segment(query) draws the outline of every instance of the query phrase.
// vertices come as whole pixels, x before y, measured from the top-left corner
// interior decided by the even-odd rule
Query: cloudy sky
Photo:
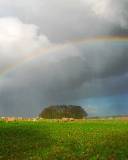
[[[128,1],[126,0],[12,0],[0,0],[0,116],[35,116],[46,106],[52,104],[72,104],[81,105],[87,109],[90,115],[107,115],[128,114],[128,41]],[[107,38],[96,38],[94,37],[109,37]],[[118,39],[111,38],[113,37],[111,36],[118,37]]]

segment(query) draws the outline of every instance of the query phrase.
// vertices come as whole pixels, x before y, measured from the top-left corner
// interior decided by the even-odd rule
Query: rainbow
[[[87,43],[98,42],[103,41],[107,41],[124,42],[128,41],[128,36],[98,36],[94,37],[88,37],[73,39],[65,42],[61,44],[55,44],[48,46],[50,47],[44,48],[42,47],[38,49],[35,52],[35,50],[22,59],[17,61],[17,62],[14,63],[5,67],[5,68],[0,71],[0,78],[5,76],[16,68],[17,66],[22,65],[26,62],[33,60],[43,54],[47,54],[45,53],[53,51],[57,49],[57,50],[62,49],[67,46],[72,44],[76,45],[74,44]]]

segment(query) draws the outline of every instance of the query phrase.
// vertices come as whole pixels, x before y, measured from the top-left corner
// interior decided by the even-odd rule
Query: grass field
[[[0,160],[128,160],[128,121],[110,120],[88,120],[77,122],[59,122],[49,121],[45,120],[40,122],[9,122],[11,123],[0,122]]]

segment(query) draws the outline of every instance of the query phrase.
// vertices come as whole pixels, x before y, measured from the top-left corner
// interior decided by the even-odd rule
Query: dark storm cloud
[[[59,49],[55,49],[39,56],[32,61],[27,61],[23,64],[18,66],[0,79],[0,111],[3,115],[7,114],[14,115],[35,115],[40,111],[41,107],[49,104],[64,103],[68,103],[82,99],[85,99],[89,97],[97,97],[115,95],[127,93],[128,89],[127,81],[128,81],[127,71],[128,65],[128,46],[127,41],[98,41],[100,42],[95,42],[76,44],[70,44]],[[128,35],[128,10],[127,12],[128,2],[125,0],[101,0],[103,1],[95,0],[64,0],[66,1],[58,0],[22,0],[10,2],[9,0],[0,1],[0,8],[3,8],[0,12],[0,72],[9,65],[15,63],[26,56],[29,52],[36,52],[41,47],[45,49],[47,47],[56,44],[61,44],[66,41],[70,41],[70,39],[100,35]]]
[[[118,45],[114,42],[98,42],[93,44],[84,44],[77,46],[68,46],[64,49],[59,49],[58,51],[50,52],[45,55],[43,54],[36,59],[23,65],[18,67],[14,73],[9,77],[7,76],[3,81],[1,88],[3,93],[5,92],[8,97],[5,102],[3,106],[10,106],[7,104],[13,104],[15,113],[16,112],[18,113],[18,109],[19,107],[20,113],[24,111],[24,107],[28,106],[26,109],[26,114],[30,115],[31,106],[38,106],[37,109],[38,111],[44,105],[60,103],[69,103],[72,101],[92,97],[108,96],[112,95],[116,95],[127,92],[128,88],[127,82],[128,78],[126,75],[127,73],[128,63],[127,48],[128,50],[127,42],[125,45],[123,42]],[[18,106],[17,111],[14,106]],[[33,114],[37,111],[33,109]],[[3,94],[2,95],[1,99],[3,99]],[[67,54],[67,50],[69,51]]]

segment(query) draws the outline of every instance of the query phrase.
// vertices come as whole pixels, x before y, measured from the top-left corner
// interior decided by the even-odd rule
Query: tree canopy
[[[83,118],[87,116],[87,112],[80,106],[72,105],[52,105],[50,106],[49,106],[43,109],[41,113],[40,112],[39,117],[51,119],[67,118],[72,118],[79,119]]]

